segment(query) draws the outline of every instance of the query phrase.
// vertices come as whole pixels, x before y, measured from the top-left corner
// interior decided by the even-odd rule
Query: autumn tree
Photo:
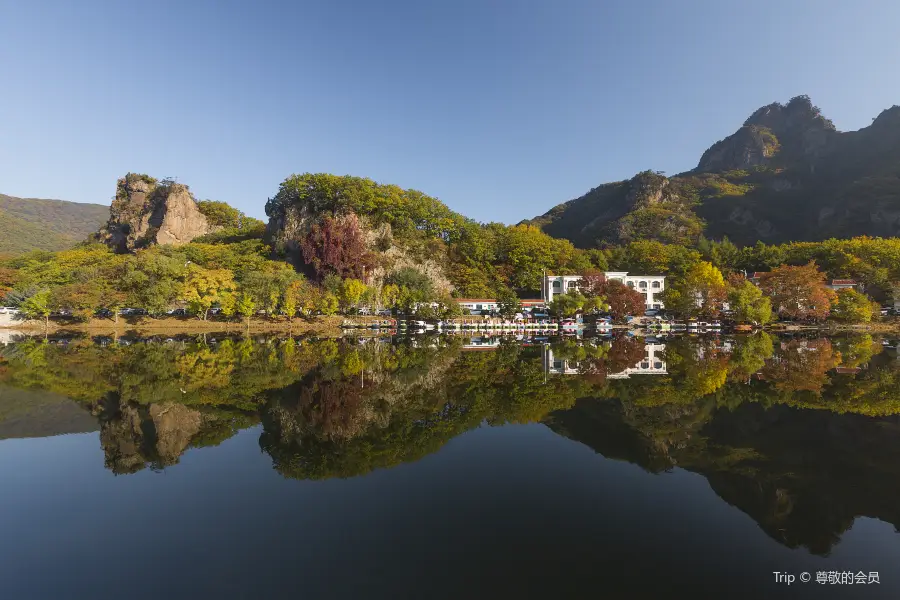
[[[732,312],[732,317],[737,323],[748,324],[764,325],[770,322],[772,318],[772,312],[771,299],[765,296],[759,288],[741,275],[734,274],[728,278],[727,291],[727,296],[729,307]]]
[[[604,272],[596,269],[588,269],[583,272],[581,279],[577,282],[578,290],[587,297],[593,297],[602,295],[607,279]]]
[[[368,250],[364,233],[355,214],[349,214],[333,217],[327,216],[312,226],[300,244],[303,259],[312,269],[316,279],[321,282],[328,274],[335,274],[343,278],[349,277],[363,279],[369,262]]]
[[[772,360],[768,361],[763,371],[764,378],[773,382],[776,389],[790,393],[801,391],[809,391],[819,395],[829,380],[827,373],[841,363],[841,354],[835,351],[830,341],[824,338],[816,340],[794,340],[783,343]]]
[[[616,320],[622,320],[628,316],[643,315],[646,307],[646,301],[643,295],[616,279],[612,279],[605,282],[602,288],[602,294],[611,316]]]
[[[328,316],[333,315],[338,311],[339,305],[339,301],[337,297],[330,292],[325,292],[318,297],[318,301],[316,309],[324,315]]]
[[[340,300],[344,309],[358,309],[363,296],[368,289],[365,283],[358,279],[350,278],[343,280],[340,291]]]
[[[880,308],[877,304],[873,302],[864,294],[853,289],[843,289],[836,292],[836,299],[831,308],[830,316],[837,320],[849,323],[867,323],[871,321],[874,315],[879,314]]]
[[[295,279],[288,284],[283,292],[280,304],[281,309],[290,321],[296,315],[298,308],[303,307],[305,296],[307,295],[309,286],[307,282],[299,279]]]
[[[727,294],[724,278],[720,270],[710,263],[705,261],[699,261],[691,266],[683,276],[674,280],[661,295],[667,309],[685,316],[692,316],[714,318],[720,314]]]
[[[235,306],[235,312],[246,319],[247,326],[249,327],[251,317],[255,314],[256,308],[255,302],[250,294],[243,292],[238,297]]]
[[[6,293],[14,287],[18,278],[18,274],[17,270],[11,268],[0,266],[0,302],[5,297]]]
[[[396,306],[400,291],[398,286],[394,284],[388,283],[382,286],[380,297],[381,305],[387,308],[392,309]]]
[[[802,266],[792,266],[784,265],[761,275],[759,285],[765,295],[771,298],[773,309],[782,316],[797,319],[825,319],[829,314],[834,294],[825,284],[825,274],[819,271],[815,261]]]
[[[51,310],[60,312],[64,311],[81,320],[89,320],[99,307],[101,302],[101,286],[87,283],[74,283],[56,287],[51,291],[50,302]]]
[[[206,269],[197,265],[191,264],[187,270],[182,289],[182,298],[188,303],[190,310],[202,319],[207,321],[209,310],[214,304],[218,303],[224,294],[233,292],[236,287],[232,272],[226,269]]]

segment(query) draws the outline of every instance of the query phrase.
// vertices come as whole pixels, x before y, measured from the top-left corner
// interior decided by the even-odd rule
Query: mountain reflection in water
[[[894,346],[869,336],[834,338],[781,338],[761,333],[740,337],[617,338],[530,344],[507,339],[485,340],[427,337],[410,340],[312,340],[220,337],[185,340],[61,340],[23,339],[0,346],[0,437],[46,436],[90,428],[57,407],[71,399],[97,422],[106,467],[118,475],[171,467],[191,448],[215,446],[244,429],[260,425],[259,446],[270,456],[274,469],[284,477],[307,480],[355,477],[434,454],[454,437],[485,424],[543,423],[557,434],[582,443],[606,457],[627,461],[653,473],[679,467],[702,475],[720,498],[751,516],[770,537],[787,547],[804,547],[816,554],[828,554],[859,515],[900,525],[900,366]]]

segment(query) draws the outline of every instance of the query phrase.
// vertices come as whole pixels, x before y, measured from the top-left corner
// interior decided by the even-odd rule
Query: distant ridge
[[[0,254],[18,254],[34,250],[56,251],[68,248],[84,240],[98,229],[109,218],[109,207],[97,204],[77,203],[52,199],[21,198],[0,194]]]
[[[649,170],[625,181],[604,184],[529,221],[554,237],[568,239],[581,249],[648,239],[687,245],[696,244],[701,234],[712,239],[729,238],[740,245],[794,241],[819,241],[832,237],[847,238],[864,235],[888,237],[900,236],[900,105],[885,110],[868,126],[857,131],[840,132],[806,96],[795,97],[786,104],[773,103],[756,110],[735,133],[713,144],[700,158],[697,169],[671,177]]]

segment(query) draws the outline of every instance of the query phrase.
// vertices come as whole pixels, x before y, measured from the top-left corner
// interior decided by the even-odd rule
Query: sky
[[[757,107],[805,93],[841,131],[865,127],[882,110],[900,102],[900,2],[889,0],[670,1],[478,0],[175,1],[171,2],[0,0],[0,194],[109,204],[118,178],[131,170],[188,183],[197,198],[221,200],[263,219],[265,202],[291,173],[322,172],[356,175],[423,191],[476,220],[512,223],[535,216],[600,184],[625,179],[646,168],[674,174],[693,168],[706,147],[734,132]]]

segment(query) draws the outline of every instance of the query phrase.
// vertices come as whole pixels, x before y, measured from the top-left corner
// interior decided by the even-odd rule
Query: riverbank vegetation
[[[510,315],[518,310],[517,298],[538,297],[544,273],[596,274],[608,269],[668,277],[664,301],[668,310],[680,318],[719,318],[727,304],[730,317],[739,322],[764,324],[773,317],[819,321],[831,316],[845,323],[868,322],[880,314],[859,292],[835,295],[825,284],[832,279],[854,279],[870,300],[889,304],[900,290],[900,239],[864,238],[739,247],[729,242],[703,239],[690,246],[643,239],[587,250],[577,249],[567,240],[552,238],[533,225],[480,224],[454,212],[438,200],[419,192],[356,177],[305,173],[287,178],[267,205],[269,227],[222,203],[206,201],[197,204],[209,220],[221,229],[181,246],[153,246],[122,255],[100,244],[86,243],[62,252],[33,252],[0,259],[0,303],[17,307],[30,318],[45,320],[53,313],[82,320],[105,315],[114,322],[123,308],[155,316],[186,313],[206,321],[211,316],[244,323],[257,316],[289,318],[387,310],[416,314],[422,318],[447,318],[460,314],[453,297],[499,298]],[[560,316],[599,309],[608,310],[618,318],[642,313],[636,294],[602,281],[560,298],[552,308]],[[756,271],[764,272],[757,280],[746,277]]]

